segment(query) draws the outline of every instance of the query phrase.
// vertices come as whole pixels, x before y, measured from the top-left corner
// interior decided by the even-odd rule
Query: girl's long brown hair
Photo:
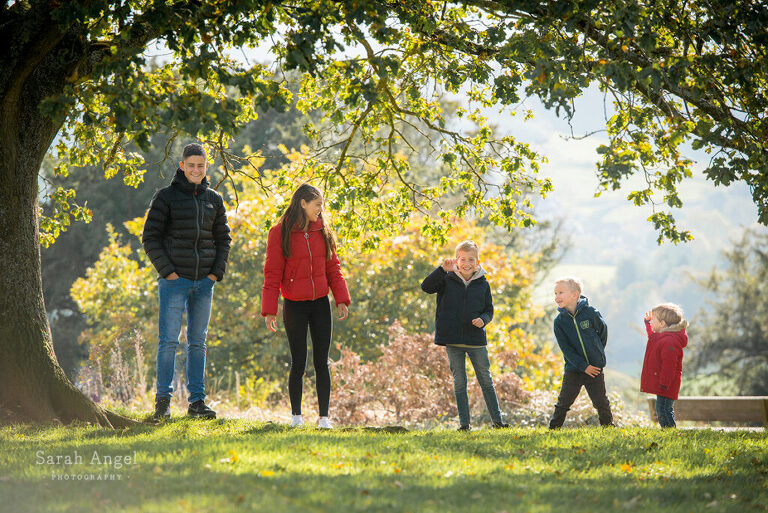
[[[282,250],[284,257],[290,257],[290,237],[291,231],[295,228],[303,229],[306,222],[306,217],[303,209],[301,206],[301,201],[310,202],[322,196],[321,191],[317,188],[308,183],[302,183],[293,194],[289,205],[280,218],[281,228]],[[331,259],[333,254],[336,250],[336,244],[335,237],[329,225],[323,220],[322,234],[325,241],[327,259]],[[322,212],[319,217],[322,219]]]

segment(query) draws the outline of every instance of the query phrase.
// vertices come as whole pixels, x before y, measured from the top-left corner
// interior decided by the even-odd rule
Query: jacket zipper
[[[468,283],[465,287],[463,299],[463,304],[462,319],[466,316],[466,312],[467,294],[469,284]],[[461,338],[462,343],[464,343],[468,342],[465,338],[466,327],[464,322],[461,322],[462,329]]]
[[[194,247],[195,259],[196,263],[195,266],[195,270],[194,279],[197,280],[199,271],[199,261],[198,244],[200,233],[199,208],[197,194],[197,185],[195,183],[193,201],[194,199],[196,214],[196,234]]]
[[[574,315],[571,315],[571,316],[573,320],[582,349],[584,355],[588,365],[591,365],[587,356],[587,355],[583,341],[581,336],[579,327]]]
[[[313,278],[313,273],[312,254],[309,242],[309,237],[308,232],[305,232],[305,238],[307,245],[309,253],[310,259],[310,280],[312,284],[313,293],[312,296],[312,300],[316,299],[315,298],[315,286]]]

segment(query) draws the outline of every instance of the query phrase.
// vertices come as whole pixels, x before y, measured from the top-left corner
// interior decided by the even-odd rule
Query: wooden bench
[[[673,404],[675,420],[736,422],[743,423],[761,422],[763,426],[768,427],[768,396],[720,396],[686,397],[681,396]],[[656,411],[656,397],[648,398],[648,404],[652,421],[658,422]]]

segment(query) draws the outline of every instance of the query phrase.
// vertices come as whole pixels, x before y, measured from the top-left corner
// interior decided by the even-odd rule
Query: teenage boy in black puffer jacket
[[[490,372],[485,327],[493,318],[493,305],[490,287],[485,277],[485,271],[479,264],[479,247],[472,241],[464,241],[457,246],[454,259],[445,259],[442,265],[434,270],[421,284],[422,290],[430,294],[437,293],[435,344],[445,346],[454,382],[454,390],[460,422],[459,430],[470,430],[470,412],[467,392],[466,355],[470,357],[490,415],[495,427],[508,427],[502,420],[496,392]]]
[[[157,371],[155,413],[157,419],[170,417],[170,404],[176,352],[184,311],[187,311],[187,347],[186,370],[189,406],[188,415],[192,417],[215,418],[216,413],[205,405],[204,369],[206,354],[206,339],[211,310],[214,283],[223,280],[231,241],[225,208],[221,196],[210,188],[206,175],[208,164],[204,148],[199,144],[189,144],[184,148],[181,162],[171,185],[158,191],[152,200],[145,224],[142,239],[143,246],[159,275],[159,340],[157,356]]]

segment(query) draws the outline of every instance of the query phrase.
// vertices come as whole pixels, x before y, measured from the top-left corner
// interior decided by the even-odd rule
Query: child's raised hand
[[[484,322],[480,317],[473,319],[472,322],[473,325],[479,328],[481,328],[483,327],[485,323]]]
[[[652,317],[652,313],[649,311],[645,313],[644,320],[650,322],[650,321]]]
[[[449,258],[444,260],[442,264],[442,269],[447,272],[450,272],[455,270],[456,264],[456,259],[453,259]]]

